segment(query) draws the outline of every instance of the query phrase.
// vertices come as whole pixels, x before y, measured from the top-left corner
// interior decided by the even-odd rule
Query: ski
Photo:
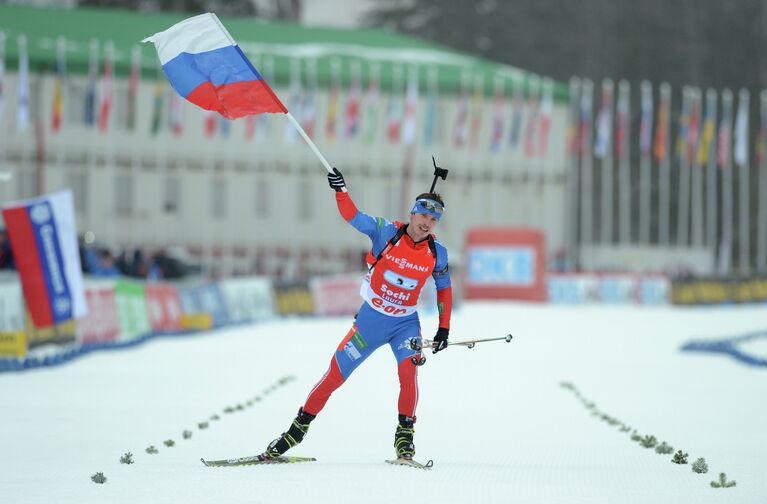
[[[426,464],[423,464],[411,459],[401,458],[396,458],[398,459],[385,460],[386,463],[394,465],[399,465],[411,467],[425,470],[433,468],[433,461],[429,460]]]
[[[212,460],[207,460],[201,458],[202,463],[208,467],[226,467],[250,465],[273,464],[286,464],[295,463],[316,461],[316,458],[310,457],[282,456],[274,458],[261,460],[257,454],[256,456],[249,456],[230,459]]]

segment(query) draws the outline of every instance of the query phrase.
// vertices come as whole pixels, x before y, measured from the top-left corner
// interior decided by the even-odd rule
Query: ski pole
[[[465,346],[470,349],[474,347],[476,343],[495,341],[502,341],[511,342],[513,337],[510,333],[504,337],[482,339],[459,341],[452,342],[448,340],[448,346]],[[413,350],[419,351],[426,347],[431,347],[433,340],[425,338],[421,338],[420,343],[418,338],[412,338],[410,341],[410,348]]]

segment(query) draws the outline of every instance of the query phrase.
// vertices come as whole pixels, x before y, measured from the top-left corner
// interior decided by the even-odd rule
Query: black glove
[[[327,177],[329,186],[337,192],[342,192],[346,185],[343,176],[339,170],[334,167],[333,169],[334,173],[328,173]]]
[[[432,342],[432,352],[436,353],[447,348],[448,344],[448,339],[449,329],[439,327],[437,332]]]

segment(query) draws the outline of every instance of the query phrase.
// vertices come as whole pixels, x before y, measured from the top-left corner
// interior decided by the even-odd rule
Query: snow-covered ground
[[[222,330],[186,339],[162,338],[128,350],[94,353],[60,367],[0,376],[0,502],[11,504],[24,503],[356,503],[428,502],[443,503],[767,503],[767,368],[749,367],[723,354],[679,352],[685,342],[763,330],[767,324],[767,307],[709,309],[566,307],[497,303],[465,303],[453,319],[452,340],[513,334],[514,341],[481,344],[471,350],[455,346],[432,357],[419,372],[420,396],[416,434],[417,460],[435,460],[431,472],[383,464],[392,455],[398,385],[394,360],[387,346],[377,351],[338,391],[312,425],[305,442],[289,453],[318,457],[318,463],[206,469],[199,458],[224,458],[259,453],[273,437],[286,429],[309,390],[325,371],[335,346],[350,327],[350,319],[294,319]],[[564,381],[572,383],[601,412],[688,453],[690,463],[703,456],[709,464],[709,474],[700,474],[630,440],[630,435],[592,415],[572,392],[559,386]],[[735,488],[715,489],[708,484],[722,472],[738,482]],[[424,335],[433,335],[437,319],[423,318]],[[109,478],[105,485],[94,484],[89,477],[100,470]],[[222,418],[203,431],[196,425],[216,414]],[[119,464],[121,454],[133,452],[134,465]],[[223,409],[240,403],[245,409],[227,415]],[[264,393],[286,375],[295,379]],[[143,451],[152,444],[160,450],[155,456]],[[172,449],[162,445],[167,438],[176,440]],[[182,439],[184,429],[194,432],[191,439]]]

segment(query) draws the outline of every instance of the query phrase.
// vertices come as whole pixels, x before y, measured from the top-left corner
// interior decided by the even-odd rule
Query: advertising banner
[[[466,299],[509,299],[533,301],[546,301],[544,237],[539,230],[524,228],[475,228],[468,231],[466,239],[465,295]]]
[[[151,333],[151,328],[148,316],[144,283],[126,280],[118,280],[115,284],[115,291],[118,320],[120,328],[120,340],[123,342],[129,341]]]
[[[162,283],[147,283],[145,289],[148,316],[152,331],[157,332],[174,332],[181,330],[181,317],[183,313],[181,302],[176,287],[170,284]]]
[[[267,277],[241,277],[226,279],[219,283],[219,288],[224,301],[227,314],[230,322],[240,322],[264,320],[274,316],[274,305],[272,297],[272,280]]]
[[[78,341],[82,344],[109,343],[118,341],[120,329],[117,310],[114,282],[110,281],[98,282],[90,281],[86,283],[85,292],[86,301],[88,306],[88,313],[77,321],[77,327]]]
[[[314,301],[316,315],[351,315],[356,314],[362,304],[362,299],[360,295],[360,287],[364,277],[360,274],[347,274],[312,278],[308,284]]]

